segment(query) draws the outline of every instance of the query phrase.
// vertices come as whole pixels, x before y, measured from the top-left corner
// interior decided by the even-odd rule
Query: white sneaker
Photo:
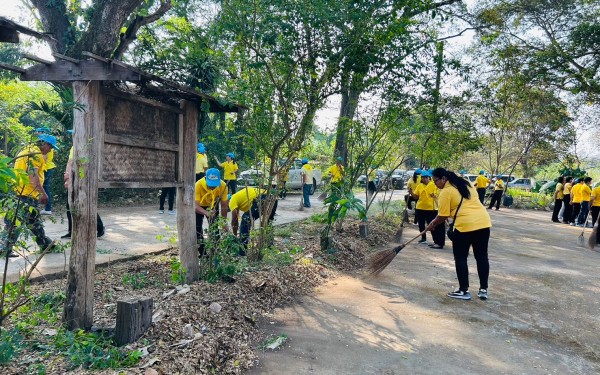
[[[52,211],[41,210],[40,213],[42,215],[52,215]]]
[[[159,210],[158,213],[160,214],[164,214],[164,210]]]
[[[175,215],[176,213],[176,211],[174,210],[169,210],[168,213],[170,215]]]

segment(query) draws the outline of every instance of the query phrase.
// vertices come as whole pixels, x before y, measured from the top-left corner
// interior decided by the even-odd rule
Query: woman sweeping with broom
[[[465,180],[454,173],[443,168],[437,168],[432,173],[434,183],[441,190],[438,202],[438,214],[425,230],[431,231],[451,217],[453,221],[448,231],[448,236],[452,243],[456,271],[459,283],[459,288],[447,294],[448,297],[466,300],[470,300],[468,267],[467,260],[471,245],[476,261],[480,284],[478,295],[481,300],[486,300],[488,296],[488,279],[489,273],[488,244],[490,235],[491,221],[486,209],[479,200],[476,190]]]

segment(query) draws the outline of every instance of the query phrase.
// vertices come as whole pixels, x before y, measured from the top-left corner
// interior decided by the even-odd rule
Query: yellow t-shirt
[[[501,190],[504,190],[504,181],[501,179],[499,177],[495,183],[494,188],[495,191]]]
[[[224,180],[227,181],[232,180],[236,180],[236,176],[235,172],[238,170],[238,165],[232,161],[226,161],[222,163],[222,166],[224,170]]]
[[[407,189],[411,190],[414,192],[418,185],[419,185],[421,181],[421,177],[419,174],[417,177],[417,181],[415,182],[412,177],[408,182],[407,187]]]
[[[457,215],[456,221],[454,225],[455,229],[461,232],[469,232],[485,228],[489,228],[492,226],[490,217],[485,208],[478,199],[478,195],[474,187],[469,187],[470,193],[470,198],[463,200]],[[461,200],[461,196],[458,190],[447,181],[445,185],[441,191],[439,197],[439,215],[453,218]]]
[[[437,188],[432,180],[426,185],[422,183],[418,185],[414,194],[419,196],[418,200],[416,204],[416,208],[420,210],[435,210],[435,196]],[[433,193],[434,197],[430,197]]]
[[[581,187],[580,189],[580,193],[581,201],[584,202],[589,202],[591,197],[591,193],[592,191],[590,186],[584,183]]]
[[[24,149],[18,154],[15,162],[14,169],[27,174],[34,174],[36,168],[37,170],[37,175],[40,181],[40,184],[43,185],[44,179],[44,173],[45,162],[43,156],[38,146],[30,145]],[[40,194],[29,181],[18,178],[14,189],[17,195],[31,197],[37,200]],[[28,154],[36,154],[32,156],[21,157]]]
[[[368,172],[368,182],[374,182],[374,181],[376,177],[376,171],[374,170],[372,170]]]
[[[260,194],[266,194],[266,189],[261,191],[257,188],[247,188],[242,189],[236,193],[231,196],[229,203],[229,208],[231,212],[237,208],[243,212],[248,212],[250,209],[255,198]]]
[[[599,207],[600,205],[600,186],[598,186],[592,190],[591,196],[594,200],[594,201],[592,205],[594,207]]]
[[[313,182],[313,170],[312,166],[308,164],[304,164],[301,169],[301,174],[306,175],[306,183],[308,184],[312,184]]]
[[[195,185],[195,201],[202,207],[207,207],[210,209],[212,209],[218,200],[223,201],[227,201],[228,190],[225,182],[221,180],[221,183],[219,187],[212,189],[208,188],[206,184],[206,178],[202,177]]]
[[[339,166],[335,164],[331,166],[326,170],[326,174],[330,175],[331,177],[331,181],[332,183],[336,183],[342,181],[343,177],[344,170],[343,166]]]
[[[582,199],[581,192],[582,185],[581,183],[577,183],[572,187],[571,192],[572,202],[575,203],[581,203]]]
[[[476,179],[475,183],[478,189],[482,189],[487,187],[491,182],[486,176],[482,175],[478,175]]]
[[[564,197],[564,185],[561,183],[557,183],[555,191],[557,193],[556,195],[556,199],[558,199],[562,200]]]
[[[572,184],[570,183],[565,183],[564,186],[563,192],[563,196],[566,195],[570,195],[571,193],[572,188]]]
[[[54,160],[54,150],[53,148],[45,155],[44,160],[45,158],[45,164],[44,171],[45,171],[56,168],[56,165],[53,160]]]
[[[205,171],[205,169],[208,169],[208,164],[207,159],[205,155],[200,153],[196,153],[196,160],[195,173],[197,174],[206,172]]]

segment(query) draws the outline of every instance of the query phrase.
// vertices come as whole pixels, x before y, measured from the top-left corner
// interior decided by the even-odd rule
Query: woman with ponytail
[[[456,271],[459,284],[459,288],[447,294],[451,298],[470,300],[471,296],[469,292],[469,275],[467,259],[470,247],[473,247],[473,251],[476,261],[480,284],[478,297],[483,300],[488,299],[488,279],[489,273],[488,244],[490,235],[491,221],[485,208],[478,199],[477,191],[471,184],[454,173],[443,168],[437,168],[432,172],[434,184],[441,190],[438,201],[438,214],[425,230],[433,231],[439,224],[443,223],[449,218],[453,218],[453,231],[448,234],[452,242]]]

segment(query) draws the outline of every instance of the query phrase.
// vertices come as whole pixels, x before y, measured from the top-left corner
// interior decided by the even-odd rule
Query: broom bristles
[[[394,236],[394,242],[401,242],[403,233],[404,226],[403,228],[403,223],[402,223],[396,232]]]
[[[369,275],[374,276],[379,274],[392,262],[395,257],[405,245],[400,245],[391,249],[384,250],[376,253],[369,259],[369,263],[368,267]]]
[[[592,250],[596,247],[598,240],[598,231],[599,225],[596,225],[593,229],[588,239],[588,245],[591,250]]]

